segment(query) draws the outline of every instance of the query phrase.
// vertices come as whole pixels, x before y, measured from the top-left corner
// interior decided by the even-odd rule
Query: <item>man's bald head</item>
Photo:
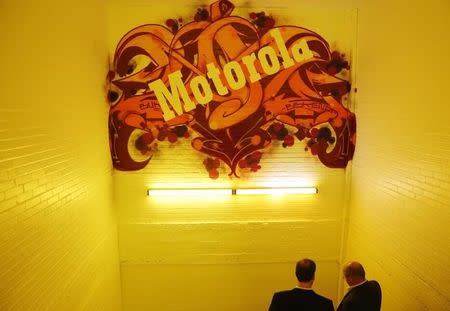
[[[362,282],[365,281],[365,271],[362,265],[358,262],[349,262],[349,263],[345,265],[343,270],[344,276],[347,282],[350,286],[353,286]]]

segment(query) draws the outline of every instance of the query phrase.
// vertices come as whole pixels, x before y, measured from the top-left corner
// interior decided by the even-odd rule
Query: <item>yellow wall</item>
[[[2,71],[0,101],[0,310],[121,310],[120,279],[118,261],[116,221],[112,205],[112,178],[107,136],[107,118],[108,106],[104,99],[103,83],[107,68],[107,54],[103,5],[99,2],[90,2],[88,6],[61,1],[51,3],[43,1],[0,1],[0,31],[1,35],[0,64]]]
[[[162,147],[147,169],[133,173],[115,172],[112,182],[107,136],[107,106],[104,102],[103,82],[107,67],[107,54],[125,31],[158,16],[153,21],[161,23],[174,12],[172,6],[159,7],[148,14],[148,1],[112,1],[105,25],[105,9],[100,2],[90,2],[89,6],[42,3],[0,2],[2,90],[0,98],[0,310],[120,310],[122,283],[125,310],[211,310],[254,310],[267,308],[274,291],[294,286],[293,266],[296,260],[304,256],[312,257],[319,264],[315,289],[337,301],[341,254],[345,253],[345,260],[360,260],[365,266],[369,277],[379,280],[383,289],[383,310],[448,310],[450,291],[448,259],[450,167],[448,125],[450,109],[446,99],[448,62],[449,1],[321,1],[319,10],[308,1],[298,1],[298,9],[290,1],[275,1],[279,10],[288,7],[291,12],[301,12],[298,19],[281,21],[312,27],[329,39],[342,27],[348,30],[348,15],[344,18],[334,11],[358,6],[358,54],[356,110],[358,121],[358,140],[352,174],[350,205],[346,209],[346,171],[328,169],[304,153],[300,144],[291,149],[276,148],[262,161],[263,168],[250,179],[230,180],[222,178],[212,184],[242,186],[283,180],[318,186],[320,195],[305,198],[261,199],[235,198],[196,201],[152,200],[145,196],[146,189],[153,186],[173,185],[188,180],[194,184],[211,184],[201,164],[202,156],[192,150],[188,142]],[[112,198],[113,187],[119,215],[119,258]],[[343,215],[348,220],[347,243],[340,244],[344,229]],[[269,1],[256,1],[249,5],[275,9]],[[196,11],[197,5],[186,7],[178,3],[179,13]],[[351,52],[351,35],[338,42]],[[301,15],[302,10],[316,13]],[[317,24],[327,18],[329,23]],[[123,280],[119,276],[119,261]]]
[[[275,291],[293,288],[296,284],[294,270],[296,261],[307,256],[317,261],[318,269],[315,287],[318,292],[337,301],[341,247],[342,215],[345,196],[346,171],[341,169],[329,169],[303,150],[305,142],[297,143],[293,148],[285,149],[276,141],[274,148],[262,160],[262,169],[255,174],[245,174],[239,179],[229,179],[224,168],[220,170],[221,178],[215,181],[210,180],[202,164],[205,156],[194,151],[190,145],[190,139],[171,146],[162,143],[146,169],[135,172],[114,171],[115,200],[119,213],[119,242],[124,311],[149,310],[235,310],[266,310]],[[330,44],[350,54],[352,50],[352,37],[355,27],[352,11],[339,8],[325,9],[318,7],[292,6],[292,1],[281,6],[274,1],[252,2],[233,1],[238,5],[235,14],[246,16],[252,11],[264,9],[275,16],[280,24],[295,24],[311,28],[330,40]],[[262,185],[273,182],[280,182],[319,187],[319,194],[302,198],[295,196],[277,200],[269,197],[255,198],[214,198],[198,200],[174,199],[151,199],[146,196],[146,189],[153,187],[174,187],[179,186],[206,187]],[[164,6],[143,1],[115,1],[109,8],[108,28],[111,53],[122,36],[136,26],[147,23],[164,23],[167,18],[183,17],[190,19],[200,5],[181,1]]]
[[[450,1],[371,1],[360,5],[358,24],[358,88],[356,110],[358,120],[357,145],[353,167],[347,259],[360,260],[365,266],[369,277],[380,281],[383,291],[383,310],[450,310],[449,226],[450,220],[450,138],[449,134],[450,108],[448,97],[450,61],[449,57]]]
[[[125,310],[144,310],[153,309],[176,310],[208,310],[215,304],[214,310],[257,310],[267,308],[274,291],[294,287],[296,283],[294,272],[295,261],[306,256],[315,259],[318,265],[318,272],[315,286],[317,291],[332,298],[337,299],[341,229],[341,214],[344,198],[344,171],[328,171],[310,158],[298,158],[296,165],[287,166],[289,170],[282,175],[287,155],[277,151],[270,160],[263,161],[262,165],[268,172],[256,174],[255,182],[262,182],[268,177],[281,176],[287,180],[296,180],[295,176],[309,175],[309,183],[318,186],[320,194],[303,198],[293,197],[278,200],[268,197],[253,199],[241,197],[190,199],[151,199],[146,196],[146,189],[153,186],[169,185],[167,186],[185,185],[182,180],[188,180],[195,185],[228,185],[226,180],[211,182],[201,166],[201,157],[186,147],[181,153],[182,144],[172,148],[162,148],[161,153],[154,158],[154,164],[144,171],[136,173],[114,172],[116,203],[119,210],[119,242],[123,296]],[[298,155],[301,151],[297,148],[292,150]],[[178,299],[172,299],[174,291]],[[237,186],[246,184],[237,182]]]

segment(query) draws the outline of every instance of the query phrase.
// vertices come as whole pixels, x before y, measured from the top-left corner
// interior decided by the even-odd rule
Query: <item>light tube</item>
[[[148,196],[170,196],[174,197],[179,196],[193,196],[214,195],[232,195],[232,189],[220,189],[208,188],[204,189],[200,188],[196,189],[194,188],[192,189],[148,189]]]
[[[174,197],[181,196],[193,196],[216,195],[273,195],[296,194],[314,194],[318,193],[318,189],[315,187],[278,187],[274,188],[252,188],[230,189],[199,188],[185,189],[148,189],[148,196],[170,196]]]
[[[313,187],[297,187],[299,188],[291,187],[287,187],[283,188],[248,188],[236,189],[236,195],[272,195],[295,194],[314,194],[318,193],[318,192],[317,188]]]

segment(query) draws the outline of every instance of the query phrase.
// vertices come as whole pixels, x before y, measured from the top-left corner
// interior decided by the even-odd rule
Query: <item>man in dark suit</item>
[[[314,283],[316,266],[313,260],[307,259],[303,259],[296,264],[296,274],[298,281],[298,285],[295,289],[275,293],[268,311],[334,311],[333,304],[331,300],[315,293],[312,289],[313,281]]]
[[[374,280],[368,282],[365,277],[365,271],[362,265],[357,262],[350,262],[344,267],[343,271],[346,281],[350,288],[338,307],[337,311],[380,311],[381,305],[381,288],[378,282]]]

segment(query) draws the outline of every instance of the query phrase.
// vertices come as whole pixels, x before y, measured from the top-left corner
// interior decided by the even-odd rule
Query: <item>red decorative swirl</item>
[[[237,175],[237,169],[249,168],[253,171],[258,170],[262,151],[271,145],[274,139],[283,141],[283,147],[294,145],[294,136],[299,140],[308,138],[306,150],[310,150],[327,167],[344,168],[353,156],[355,146],[356,116],[342,104],[342,98],[350,91],[350,83],[336,76],[343,70],[349,70],[348,64],[339,52],[331,52],[327,42],[318,34],[304,28],[293,26],[275,26],[275,19],[262,12],[250,14],[250,20],[230,15],[234,7],[231,2],[224,0],[211,4],[209,10],[202,8],[198,10],[193,21],[179,27],[178,20],[170,19],[166,23],[171,29],[161,25],[145,25],[137,27],[125,35],[119,43],[114,56],[113,69],[108,76],[111,86],[109,97],[112,104],[110,111],[110,143],[114,166],[121,170],[137,170],[146,166],[151,157],[151,146],[155,141],[168,139],[171,143],[182,137],[188,137],[191,131],[196,132],[192,141],[192,147],[214,159],[219,159],[231,169],[230,175]],[[160,79],[168,86],[168,75],[177,70],[181,71],[188,93],[192,97],[189,82],[198,75],[207,75],[206,65],[212,63],[220,70],[229,61],[240,61],[245,56],[257,51],[264,46],[272,46],[276,52],[276,43],[267,30],[277,28],[280,32],[288,49],[301,40],[305,40],[314,57],[271,75],[262,74],[259,81],[249,83],[249,73],[245,69],[246,85],[238,90],[231,90],[224,96],[220,96],[213,87],[214,96],[211,102],[166,122],[154,93],[147,88],[150,82]],[[135,148],[148,155],[148,159],[142,162],[136,160],[130,155],[129,142],[132,132],[137,129],[143,132],[142,137],[136,140]],[[212,161],[207,160],[205,165],[213,179],[218,176],[216,171],[218,160]],[[136,67],[134,61],[142,56],[149,60],[144,66]]]

